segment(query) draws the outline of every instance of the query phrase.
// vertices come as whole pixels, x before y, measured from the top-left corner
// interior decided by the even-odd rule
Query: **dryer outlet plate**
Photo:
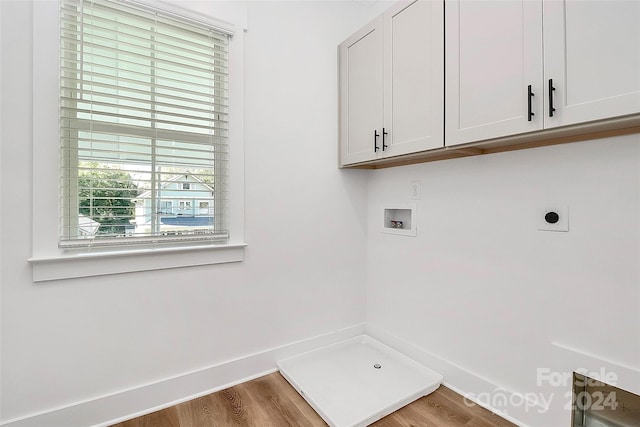
[[[537,213],[538,216],[537,221],[538,226],[537,227],[538,231],[544,231],[569,232],[569,207],[566,205],[549,205]],[[552,214],[556,212],[557,217]],[[557,220],[556,223],[552,221]]]

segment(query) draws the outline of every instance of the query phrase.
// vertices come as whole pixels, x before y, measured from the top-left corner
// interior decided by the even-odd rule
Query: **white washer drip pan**
[[[442,376],[398,352],[365,335],[350,339],[278,362],[279,371],[331,427],[355,427],[366,426],[437,389],[443,380]]]

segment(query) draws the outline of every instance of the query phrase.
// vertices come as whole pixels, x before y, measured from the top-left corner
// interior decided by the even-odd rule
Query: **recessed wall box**
[[[393,205],[387,205],[383,207],[382,229],[380,230],[384,233],[408,236],[417,236],[416,215],[416,204],[395,204]]]

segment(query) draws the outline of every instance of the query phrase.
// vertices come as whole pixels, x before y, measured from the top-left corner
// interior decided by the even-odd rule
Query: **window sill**
[[[53,256],[33,257],[27,260],[32,265],[33,281],[38,282],[126,273],[195,266],[217,264],[243,261],[245,244],[231,244],[229,245],[219,245],[195,246],[172,248],[153,248],[85,253],[79,254],[64,254]],[[123,262],[123,258],[127,258],[128,262]]]

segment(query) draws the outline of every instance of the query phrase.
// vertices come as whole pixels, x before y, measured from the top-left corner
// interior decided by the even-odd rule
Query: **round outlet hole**
[[[558,213],[551,211],[552,212],[547,212],[545,215],[545,221],[550,224],[554,224],[558,222],[559,221],[559,217]]]

